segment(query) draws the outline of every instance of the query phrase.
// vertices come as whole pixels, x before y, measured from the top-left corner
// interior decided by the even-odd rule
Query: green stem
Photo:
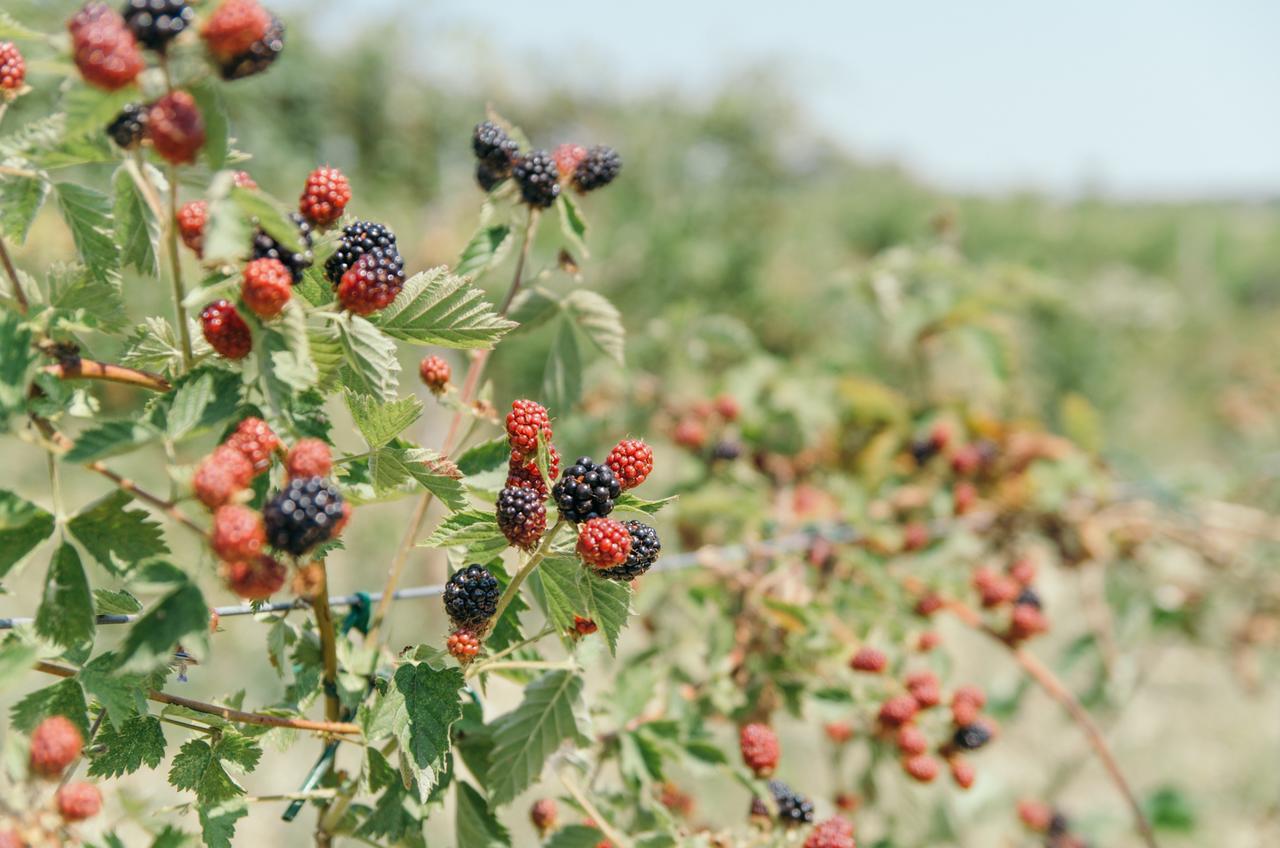
[[[20,282],[18,274],[2,237],[0,237],[0,261],[3,265],[5,271],[11,282],[14,292],[14,297],[18,304],[20,313],[26,314],[29,309],[29,304],[24,290]]]
[[[184,370],[189,370],[193,362],[193,347],[184,303],[185,299],[185,291],[182,274],[181,259],[178,249],[177,214],[178,208],[178,174],[176,166],[171,166],[169,176],[169,203],[168,218],[166,222],[167,250],[170,259],[175,316],[182,349]]]
[[[522,584],[547,555],[555,538],[566,522],[561,517],[546,534],[539,546],[514,576],[505,589],[499,600],[492,621],[496,624],[518,593]]]

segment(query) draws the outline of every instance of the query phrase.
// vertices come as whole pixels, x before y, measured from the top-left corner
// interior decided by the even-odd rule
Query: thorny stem
[[[565,788],[596,826],[616,848],[629,848],[632,844],[629,839],[618,831],[600,812],[586,796],[566,769],[561,769],[558,773],[558,777]]]
[[[968,626],[983,633],[1007,646],[1016,662],[1046,693],[1063,707],[1081,730],[1090,746],[1129,807],[1136,827],[1148,848],[1159,848],[1154,832],[1135,793],[1122,772],[1101,731],[1088,712],[1060,679],[1042,662],[1024,648],[1012,643],[1001,634],[984,624],[976,611],[958,602],[950,601],[945,607]]]
[[[388,612],[396,588],[425,519],[432,497],[429,491],[419,497],[388,571],[381,598],[373,614],[367,637],[368,642],[375,641]],[[481,350],[474,354],[465,377],[459,400],[462,408],[454,412],[441,452],[447,456],[457,447],[457,440],[465,410],[473,401],[490,354],[489,350]],[[520,252],[510,286],[498,314],[505,317],[521,285],[539,214],[531,208],[524,230]]]
[[[177,166],[171,166],[169,174],[169,208],[165,227],[167,238],[167,250],[170,259],[175,316],[182,347],[184,369],[190,370],[193,360],[193,347],[184,304],[185,290],[182,276],[181,259],[178,250],[177,215],[178,205],[178,175]]]
[[[337,721],[340,717],[340,704],[336,688],[337,672],[337,660],[335,634],[331,608],[328,602],[327,570],[324,559],[316,560],[315,566],[319,569],[320,577],[312,604],[314,610],[322,648],[324,672],[324,688],[326,707],[326,718],[330,721]]]
[[[18,274],[6,247],[3,237],[0,237],[0,261],[3,265],[6,273],[9,278],[21,313],[26,314],[29,309],[29,304],[25,293],[20,282]]]
[[[287,728],[337,736],[358,735],[362,732],[358,724],[343,722],[318,721],[301,718],[293,718],[249,712],[204,702],[151,689],[146,695],[149,700],[183,707],[199,713],[216,716],[233,723],[276,728]],[[35,665],[36,670],[64,678],[73,677],[77,673],[75,669],[40,660]]]
[[[162,393],[169,392],[173,386],[163,377],[153,373],[123,366],[94,360],[78,358],[45,366],[43,371],[63,380],[82,379],[97,380],[135,386]]]

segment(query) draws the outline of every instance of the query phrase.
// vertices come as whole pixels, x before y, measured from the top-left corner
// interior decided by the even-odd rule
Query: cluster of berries
[[[951,721],[947,737],[938,745],[932,747],[928,736],[917,722],[921,714],[944,703],[941,684],[936,675],[927,670],[907,674],[902,683],[905,691],[888,697],[881,703],[875,720],[881,738],[892,740],[900,755],[903,771],[918,782],[931,783],[940,773],[939,761],[929,753],[931,746],[947,764],[953,780],[961,789],[968,789],[976,778],[976,772],[962,754],[983,748],[995,735],[995,723],[980,713],[986,702],[985,694],[975,686],[961,686],[953,692],[950,702]],[[865,645],[856,651],[848,663],[854,671],[869,674],[882,674],[888,666],[888,657],[881,651]],[[841,736],[846,739],[851,731],[844,733],[845,726],[841,725]]]
[[[1034,562],[1029,557],[1021,556],[1010,562],[1003,573],[986,566],[976,567],[971,576],[971,583],[978,595],[983,608],[988,610],[1009,609],[1008,618],[1003,630],[1004,638],[1011,644],[1017,644],[1047,631],[1049,627],[1049,622],[1043,611],[1043,604],[1033,585],[1037,570]]]
[[[47,821],[43,809],[29,807],[22,819],[15,813],[0,817],[0,848],[18,848],[29,845],[64,844],[58,833],[62,825],[83,821],[98,815],[102,805],[102,797],[97,787],[89,782],[63,780],[55,791],[53,802],[60,820]],[[78,726],[64,715],[52,715],[42,720],[31,733],[27,773],[33,778],[58,782],[69,767],[79,759],[84,747],[84,739]]]
[[[599,145],[588,148],[574,144],[562,144],[552,151],[536,150],[522,155],[518,143],[511,139],[505,130],[491,121],[484,121],[474,128],[471,147],[477,160],[476,179],[482,190],[490,191],[507,178],[514,178],[524,201],[534,208],[546,208],[554,204],[566,183],[581,194],[606,186],[616,178],[622,167],[621,159],[614,149]]]
[[[396,236],[388,227],[374,222],[358,221],[344,227],[336,252],[325,262],[325,276],[335,288],[339,302],[343,308],[360,315],[367,315],[385,308],[393,302],[402,289],[405,281],[404,262],[398,249]]]
[[[498,581],[489,570],[479,564],[471,564],[450,576],[445,586],[443,596],[445,609],[454,627],[446,642],[446,649],[461,663],[466,664],[479,654],[484,635],[492,623],[501,593]]]
[[[451,367],[448,361],[437,355],[428,355],[422,359],[419,365],[419,373],[423,382],[432,393],[438,396],[444,394],[449,388],[451,376]]]
[[[89,2],[68,22],[74,61],[86,82],[109,91],[117,90],[134,82],[146,66],[143,47],[163,54],[174,39],[194,27],[195,13],[191,4],[182,0],[127,0],[122,15],[103,2]],[[224,79],[240,79],[263,71],[274,62],[283,49],[283,24],[255,0],[224,0],[200,26],[200,35],[211,59]]]
[[[18,95],[24,88],[26,67],[24,58],[14,42],[0,41],[0,100],[9,101]]]
[[[913,439],[908,446],[908,451],[914,464],[919,468],[929,467],[937,457],[946,459],[946,466],[955,479],[951,490],[954,515],[964,515],[972,511],[978,503],[979,491],[975,480],[991,470],[997,456],[997,446],[987,438],[957,445],[951,425],[945,421],[937,421],[930,428],[927,434]]]
[[[279,439],[262,419],[252,417],[242,420],[233,433],[198,465],[193,481],[196,497],[214,513],[210,545],[222,562],[221,573],[230,588],[239,596],[252,600],[265,599],[283,587],[288,570],[268,549],[299,559],[318,544],[338,536],[350,518],[351,509],[329,477],[333,462],[328,446],[320,439],[304,438],[295,443],[284,456],[286,484],[268,498],[261,512],[245,504],[253,478],[270,470],[273,458],[284,451]]]
[[[771,777],[780,760],[780,744],[775,732],[767,724],[751,723],[742,726],[739,732],[739,748],[744,763],[758,779]],[[777,811],[777,820],[784,827],[789,828],[812,823],[814,818],[814,805],[810,800],[795,792],[786,784],[777,780],[770,780],[768,785]],[[815,826],[804,842],[804,848],[855,848],[854,831],[851,823],[838,815]],[[749,818],[759,826],[772,825],[772,819],[763,800],[757,797],[752,800]]]
[[[1026,828],[1035,833],[1045,835],[1044,848],[1088,848],[1089,844],[1083,837],[1073,833],[1070,821],[1061,811],[1046,803],[1034,800],[1023,800],[1018,803],[1017,810],[1019,819]]]
[[[672,412],[671,437],[676,444],[713,462],[734,460],[741,456],[742,446],[735,433],[733,426],[740,416],[740,406],[735,398],[727,394],[721,394],[710,400],[703,399]]]

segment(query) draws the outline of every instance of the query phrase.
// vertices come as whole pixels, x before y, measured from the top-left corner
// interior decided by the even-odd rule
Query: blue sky
[[[527,68],[531,78],[576,85],[591,91],[622,92],[676,85],[695,100],[741,69],[766,63],[784,75],[815,124],[862,156],[901,163],[937,185],[968,192],[1026,188],[1065,194],[1086,190],[1137,198],[1280,196],[1280,3],[1273,0],[1079,0],[1069,4],[1011,0],[751,3],[662,0],[634,3],[539,0],[533,3],[365,0],[360,5],[364,20],[401,19],[422,46],[426,63],[442,72],[475,42],[461,35],[479,32],[509,57],[508,70]],[[332,35],[350,25],[351,4],[343,3],[321,25]]]

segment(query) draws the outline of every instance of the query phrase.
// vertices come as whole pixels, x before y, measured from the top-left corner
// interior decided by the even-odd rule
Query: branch
[[[14,295],[21,313],[26,314],[29,308],[29,304],[15,267],[2,237],[0,237],[0,264],[3,264],[4,269],[11,282],[14,291]]]
[[[1064,708],[1081,730],[1090,746],[1129,807],[1136,827],[1148,848],[1159,848],[1154,832],[1132,788],[1124,776],[1102,733],[1088,712],[1060,679],[1036,657],[1024,648],[1013,643],[984,623],[976,611],[957,601],[947,601],[945,607],[968,626],[985,634],[1006,646],[1017,663],[1044,691]],[[912,591],[914,581],[909,581],[907,588]]]
[[[135,386],[162,393],[170,391],[173,387],[165,378],[156,374],[119,365],[89,359],[70,358],[66,361],[45,366],[42,371],[63,380],[82,379],[97,380]]]
[[[503,613],[517,595],[522,584],[549,552],[554,539],[565,524],[565,520],[561,517],[546,534],[537,549],[513,577],[500,597],[494,614],[491,620],[495,623],[500,620]]]
[[[320,577],[312,603],[321,642],[324,670],[323,683],[326,706],[326,718],[330,721],[337,721],[340,716],[340,705],[336,688],[337,666],[336,641],[331,608],[328,602],[327,572],[324,560],[320,559],[314,564],[318,567]]]
[[[359,735],[362,731],[358,724],[343,722],[319,721],[300,718],[292,718],[249,712],[199,701],[151,689],[146,696],[149,700],[182,707],[201,713],[219,717],[233,723],[276,728],[287,728],[331,735]],[[77,673],[75,669],[40,660],[35,666],[36,670],[64,678],[74,677]]]
[[[573,778],[563,769],[558,772],[558,777],[565,788],[578,804],[594,823],[595,827],[603,833],[615,848],[629,848],[632,844],[629,839],[615,829],[586,796]]]
[[[169,175],[170,186],[168,215],[165,227],[167,242],[167,250],[170,260],[172,280],[172,289],[177,327],[182,349],[184,369],[190,370],[193,360],[193,347],[184,304],[185,290],[182,276],[181,259],[178,250],[177,216],[178,208],[178,175],[177,166],[172,166]]]

